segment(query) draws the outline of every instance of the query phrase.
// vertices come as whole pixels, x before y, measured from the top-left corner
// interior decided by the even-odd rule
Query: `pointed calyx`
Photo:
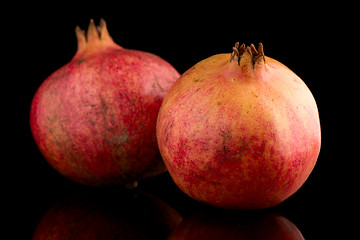
[[[250,44],[252,45],[246,47],[245,44],[240,45],[238,41],[233,48],[232,47],[233,51],[231,55],[230,62],[234,61],[238,63],[238,65],[243,65],[240,63],[244,62],[244,65],[248,65],[250,61],[253,67],[255,63],[259,60],[259,59],[264,61],[265,63],[265,57],[263,49],[263,44],[259,43],[258,49],[255,48],[254,44]]]
[[[96,26],[93,20],[92,18],[88,27],[87,33],[85,30],[80,29],[80,27],[76,25],[75,31],[77,39],[78,47],[78,49],[77,54],[86,50],[88,52],[93,52],[93,50],[105,47],[105,48],[112,47],[121,48],[120,46],[115,43],[109,34],[107,28],[106,23],[104,19],[101,19],[100,22],[99,26]]]

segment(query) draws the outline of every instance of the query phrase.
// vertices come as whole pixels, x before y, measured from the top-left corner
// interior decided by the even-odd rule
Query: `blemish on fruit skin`
[[[122,145],[128,141],[129,139],[129,135],[127,134],[123,134],[125,135],[120,135],[114,136],[111,138],[112,142],[113,142],[117,145]]]
[[[76,63],[77,66],[80,66],[80,64],[86,61],[85,59],[79,59]]]

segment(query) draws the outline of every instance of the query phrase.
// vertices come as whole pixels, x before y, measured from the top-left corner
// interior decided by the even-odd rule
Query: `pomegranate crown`
[[[262,43],[259,43],[258,48],[257,50],[254,45],[255,44],[251,44],[251,45],[246,47],[244,43],[241,45],[240,46],[239,42],[236,42],[234,47],[232,49],[233,51],[230,58],[230,62],[235,61],[237,61],[238,65],[240,65],[241,60],[243,57],[243,55],[249,55],[245,58],[249,58],[252,59],[253,66],[258,59],[262,59],[265,63],[265,57]]]
[[[77,42],[78,49],[77,50],[77,54],[83,54],[85,51],[88,55],[98,50],[103,49],[101,50],[112,48],[118,48],[116,49],[122,48],[114,42],[108,32],[105,20],[101,18],[99,26],[96,26],[93,19],[91,19],[87,31],[83,30],[78,26],[76,26],[75,31]]]

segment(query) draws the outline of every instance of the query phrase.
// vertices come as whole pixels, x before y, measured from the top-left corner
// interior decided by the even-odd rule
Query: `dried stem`
[[[244,43],[240,46],[239,42],[236,42],[234,47],[233,48],[232,47],[233,51],[231,55],[230,62],[233,61],[237,61],[238,65],[240,65],[240,61],[241,57],[246,50],[250,55],[251,55],[253,60],[253,64],[260,58],[262,57],[265,63],[265,57],[263,49],[263,44],[261,43],[260,42],[257,50],[254,45],[255,44],[251,44],[250,47],[246,47]]]

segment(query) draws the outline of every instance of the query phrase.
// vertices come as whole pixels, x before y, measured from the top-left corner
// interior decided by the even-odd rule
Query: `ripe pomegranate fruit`
[[[320,125],[317,105],[310,91],[300,78],[280,62],[264,55],[263,45],[259,44],[258,51],[253,45],[246,47],[237,43],[232,54],[218,54],[201,61],[185,72],[167,92],[159,112],[157,123],[157,138],[162,157],[174,181],[182,191],[199,201],[223,208],[236,209],[259,209],[266,208],[279,204],[297,191],[306,180],[314,167],[320,150]]]
[[[141,51],[122,48],[113,41],[108,32],[105,21],[101,20],[99,28],[91,21],[88,28],[87,35],[77,26],[76,33],[78,44],[78,50],[70,62],[53,73],[41,84],[33,99],[30,112],[30,120],[31,130],[38,147],[50,165],[63,175],[78,183],[90,185],[130,184],[138,180],[159,174],[167,170],[158,151],[155,132],[157,114],[165,93],[180,75],[169,63],[155,55]]]

